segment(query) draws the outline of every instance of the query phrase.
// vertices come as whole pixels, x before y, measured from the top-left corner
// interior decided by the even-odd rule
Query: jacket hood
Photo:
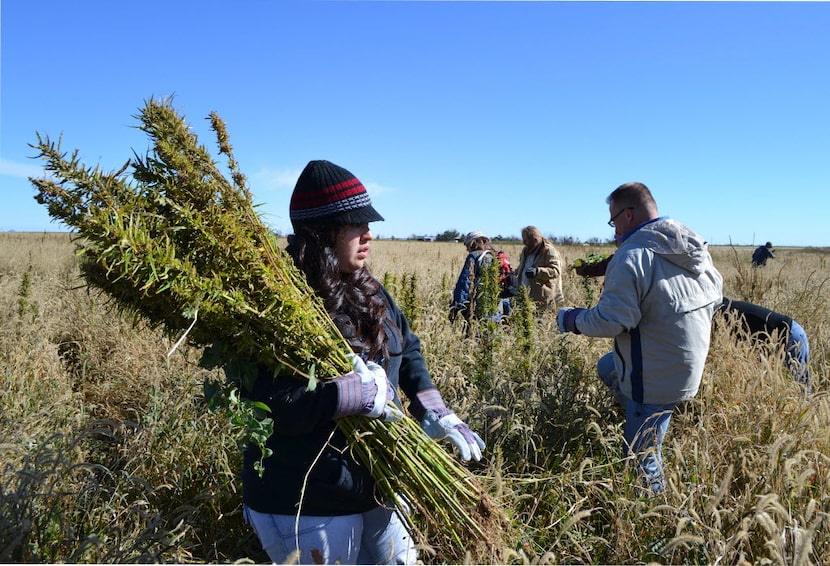
[[[699,274],[703,272],[708,264],[708,257],[707,244],[702,237],[675,220],[670,218],[662,218],[647,224],[632,234],[624,243],[625,248],[630,245],[647,249],[660,256],[675,265],[694,274]]]

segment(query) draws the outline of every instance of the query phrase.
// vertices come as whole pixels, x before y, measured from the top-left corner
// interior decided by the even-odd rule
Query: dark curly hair
[[[293,259],[295,264],[305,275],[309,286],[323,299],[325,308],[343,335],[350,343],[353,350],[371,360],[380,361],[386,366],[390,354],[387,342],[387,329],[398,332],[397,326],[388,318],[387,304],[380,284],[371,274],[368,268],[364,267],[352,273],[340,273],[335,248],[337,238],[343,227],[329,223],[306,222],[295,226],[295,234],[289,236],[286,250]]]

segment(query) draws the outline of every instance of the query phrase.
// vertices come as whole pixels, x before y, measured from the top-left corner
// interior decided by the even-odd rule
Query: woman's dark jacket
[[[300,511],[301,515],[334,516],[365,512],[379,504],[374,482],[368,469],[352,457],[345,437],[332,419],[338,401],[337,386],[332,382],[318,382],[315,392],[306,391],[307,380],[287,375],[273,378],[267,369],[262,368],[252,391],[242,391],[247,398],[263,402],[271,408],[275,431],[266,444],[273,450],[273,455],[264,460],[264,475],[260,479],[252,465],[259,460],[260,450],[254,445],[245,451],[242,474],[244,503],[256,511],[273,514],[297,514],[304,482],[308,476]],[[388,347],[391,356],[388,365],[376,360],[386,368],[390,383],[400,387],[409,399],[414,399],[417,392],[434,387],[422,356],[419,338],[411,332],[408,321],[384,288],[389,318],[398,326],[399,333],[387,327]],[[395,402],[401,405],[396,391]]]

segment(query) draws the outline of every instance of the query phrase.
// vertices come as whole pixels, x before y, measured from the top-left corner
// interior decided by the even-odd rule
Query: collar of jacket
[[[661,216],[642,223],[631,230],[627,233],[622,236],[617,241],[617,245],[621,244],[633,234],[645,226],[654,222],[668,219],[668,216]]]

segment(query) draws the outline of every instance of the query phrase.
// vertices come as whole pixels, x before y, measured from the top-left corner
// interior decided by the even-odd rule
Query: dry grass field
[[[712,250],[729,297],[753,301],[794,317],[810,337],[814,394],[808,397],[790,377],[780,359],[731,336],[726,328],[716,327],[700,394],[674,416],[665,449],[669,489],[658,497],[643,497],[621,454],[621,414],[597,378],[594,366],[611,341],[558,333],[551,317],[484,330],[474,339],[448,320],[446,306],[466,251],[461,244],[379,240],[373,244],[371,268],[410,316],[435,380],[447,401],[487,442],[486,459],[470,467],[512,519],[517,535],[505,543],[499,557],[469,555],[469,563],[664,563],[679,564],[830,563],[830,315],[828,249],[781,249],[765,269],[751,269],[749,248],[718,247]],[[79,277],[69,234],[0,234],[0,562],[201,562],[266,561],[257,541],[241,519],[238,468],[240,458],[230,426],[205,408],[201,386],[208,373],[198,366],[200,352],[184,346],[168,356],[174,340],[113,309],[102,296],[87,290]],[[585,280],[568,271],[564,285],[567,302],[581,307],[597,301],[602,280]],[[559,248],[568,263],[605,248],[568,246]],[[422,548],[422,561],[430,563],[436,549]],[[502,247],[516,263],[519,245]]]

